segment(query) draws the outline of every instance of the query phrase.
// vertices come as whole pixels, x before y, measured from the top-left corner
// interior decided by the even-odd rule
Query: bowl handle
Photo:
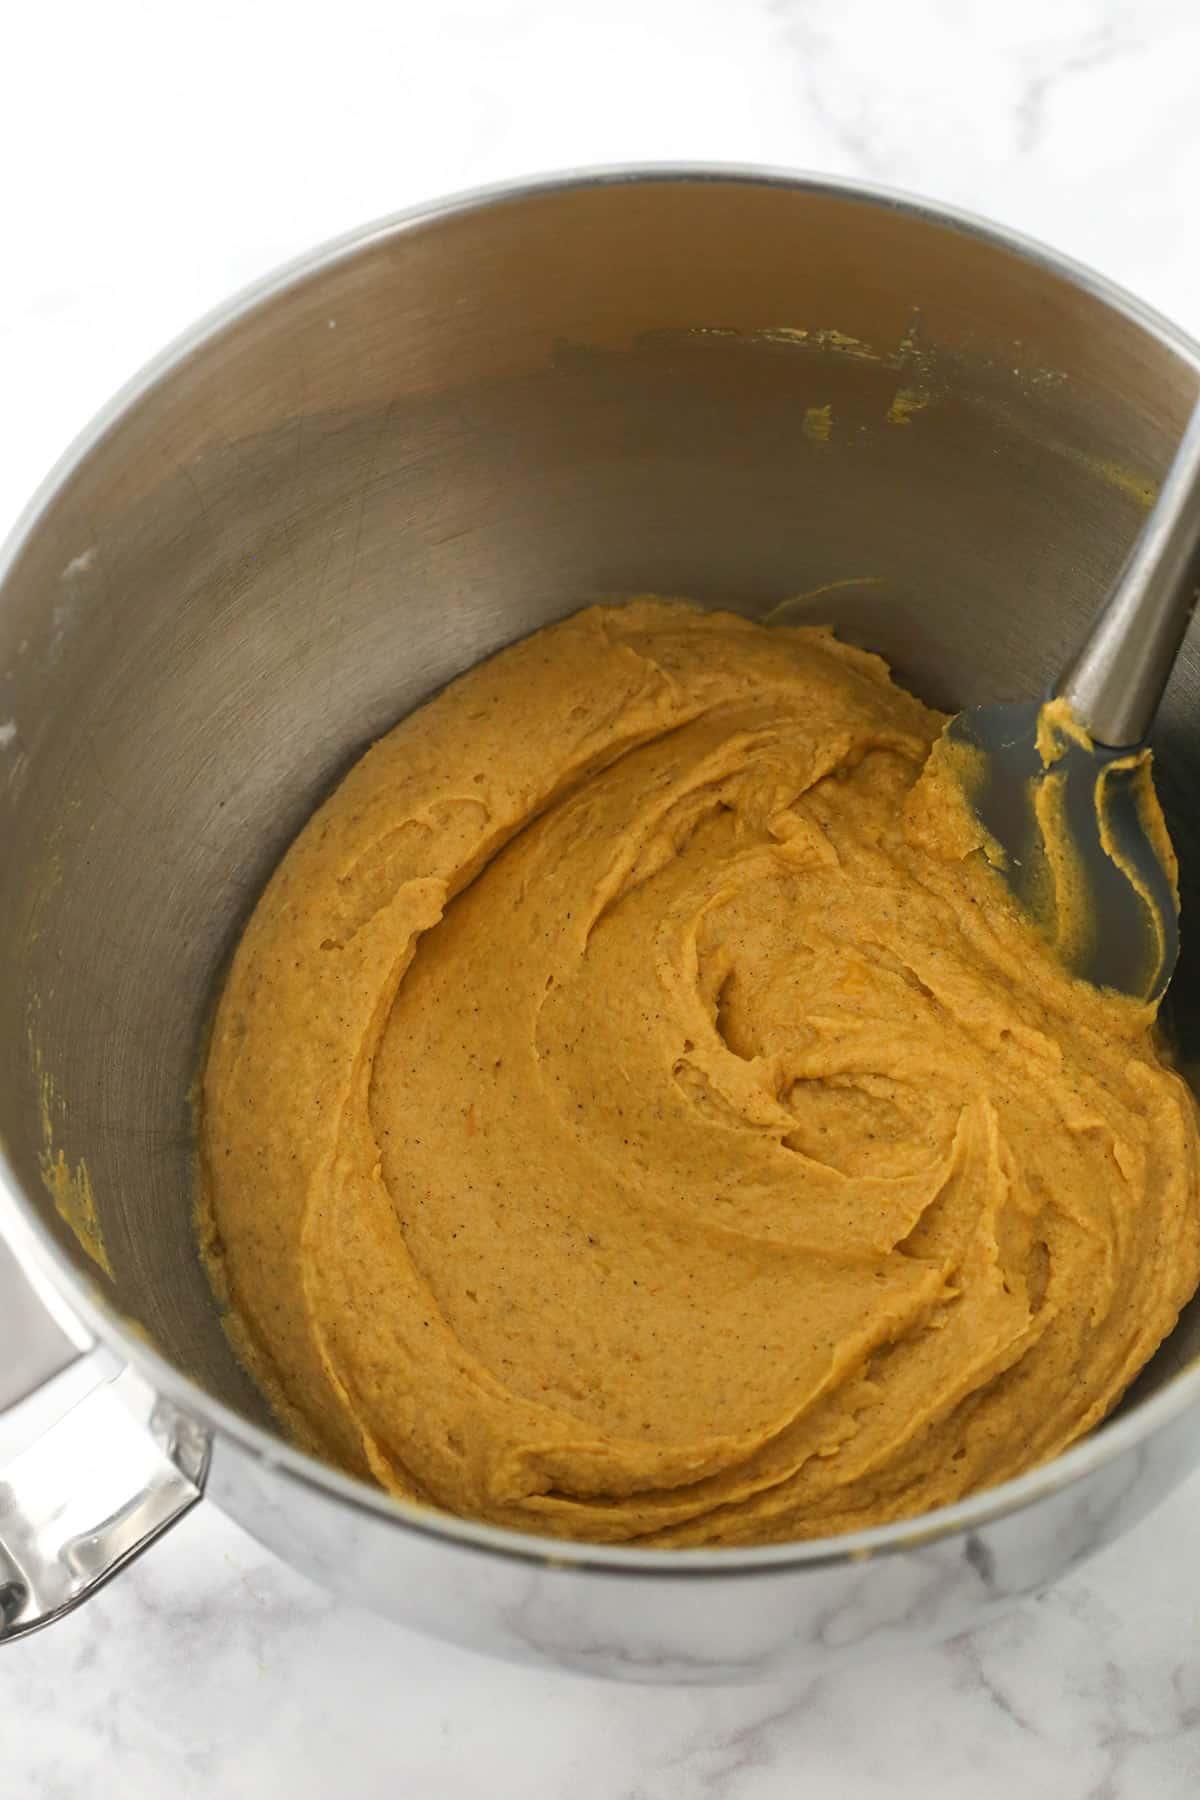
[[[178,1519],[201,1497],[208,1463],[209,1435],[167,1402],[132,1368],[122,1368],[112,1353],[92,1340],[32,1272],[26,1272],[0,1237],[0,1644],[13,1641],[71,1611]]]

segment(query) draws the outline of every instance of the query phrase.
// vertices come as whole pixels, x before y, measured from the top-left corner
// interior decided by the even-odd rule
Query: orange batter
[[[202,1091],[206,1246],[251,1367],[306,1441],[399,1494],[511,1527],[598,1541],[731,1545],[831,1534],[934,1508],[1048,1458],[1101,1419],[1168,1331],[1200,1275],[1200,1149],[1192,1095],[1158,1055],[1151,1011],[1071,979],[1013,909],[937,759],[921,777],[943,719],[891,683],[883,663],[816,630],[775,628],[649,599],[580,613],[475,668],[374,746],[301,834],[265,892],[238,950],[216,1020]]]

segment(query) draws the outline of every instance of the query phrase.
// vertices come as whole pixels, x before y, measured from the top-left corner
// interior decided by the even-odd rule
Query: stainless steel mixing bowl
[[[193,1242],[190,1089],[222,966],[270,869],[313,806],[373,738],[469,663],[595,598],[658,589],[763,615],[791,593],[849,581],[808,605],[882,650],[925,697],[950,706],[1030,693],[1058,666],[1123,558],[1196,394],[1197,347],[1127,296],[1037,247],[938,208],[832,183],[749,170],[609,171],[456,199],[365,231],[306,258],[205,322],[137,379],[65,458],[20,523],[0,570],[0,1191],[0,1223],[42,1299],[34,1303],[11,1262],[0,1271],[0,1333],[9,1403],[41,1384],[72,1410],[9,1463],[0,1486],[0,1635],[17,1636],[74,1603],[200,1495],[328,1587],[423,1629],[488,1651],[638,1678],[730,1679],[953,1633],[1049,1581],[1130,1526],[1200,1458],[1200,1310],[1191,1309],[1113,1421],[1057,1462],[942,1513],[833,1542],[722,1552],[604,1549],[522,1537],[399,1505],[289,1447],[230,1352]],[[1200,869],[1200,657],[1192,636],[1161,714],[1161,783],[1183,864],[1186,944]],[[1185,948],[1173,1025],[1189,1054],[1200,956]],[[111,1276],[89,1259],[86,1172]]]

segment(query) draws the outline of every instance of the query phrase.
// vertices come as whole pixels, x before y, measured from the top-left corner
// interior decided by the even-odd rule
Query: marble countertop
[[[23,8],[6,27],[6,93],[0,131],[8,246],[0,298],[0,529],[88,414],[159,345],[236,287],[326,235],[440,192],[548,167],[631,159],[766,161],[866,178],[960,203],[1046,239],[1099,268],[1200,333],[1200,115],[1195,102],[1200,16],[1190,0],[1008,0],[915,0],[608,0],[602,8],[534,0],[446,0],[421,8],[348,0],[334,8],[212,0],[203,9],[73,1],[59,8]],[[1182,1800],[1200,1788],[1200,1477],[1115,1548],[1046,1596],[972,1639],[788,1690],[633,1689],[520,1671],[430,1643],[334,1603],[204,1506],[83,1611],[0,1657],[0,1794],[32,1800],[158,1800],[158,1796],[517,1796],[530,1800],[782,1800],[783,1796],[949,1800]]]

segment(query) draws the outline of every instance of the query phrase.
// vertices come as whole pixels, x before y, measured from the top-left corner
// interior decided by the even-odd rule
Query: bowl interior
[[[1194,398],[1198,373],[1186,345],[1044,263],[915,211],[810,184],[658,178],[531,191],[376,232],[229,316],[143,388],[60,480],[17,546],[0,592],[0,903],[8,943],[0,975],[0,1137],[27,1199],[102,1297],[214,1395],[265,1423],[265,1408],[228,1349],[194,1245],[191,1089],[222,967],[271,867],[316,802],[372,739],[462,669],[514,638],[593,600],[653,589],[762,616],[790,596],[809,593],[794,617],[836,618],[846,634],[883,652],[908,685],[946,707],[1037,692],[1067,654],[1126,553]],[[1184,1059],[1200,1059],[1200,810],[1200,640],[1192,633],[1161,714],[1159,779],[1184,874],[1184,953],[1173,990],[1171,1025]],[[1148,1393],[1200,1349],[1200,1309],[1193,1307],[1137,1386]],[[92,1203],[112,1275],[84,1255]]]

